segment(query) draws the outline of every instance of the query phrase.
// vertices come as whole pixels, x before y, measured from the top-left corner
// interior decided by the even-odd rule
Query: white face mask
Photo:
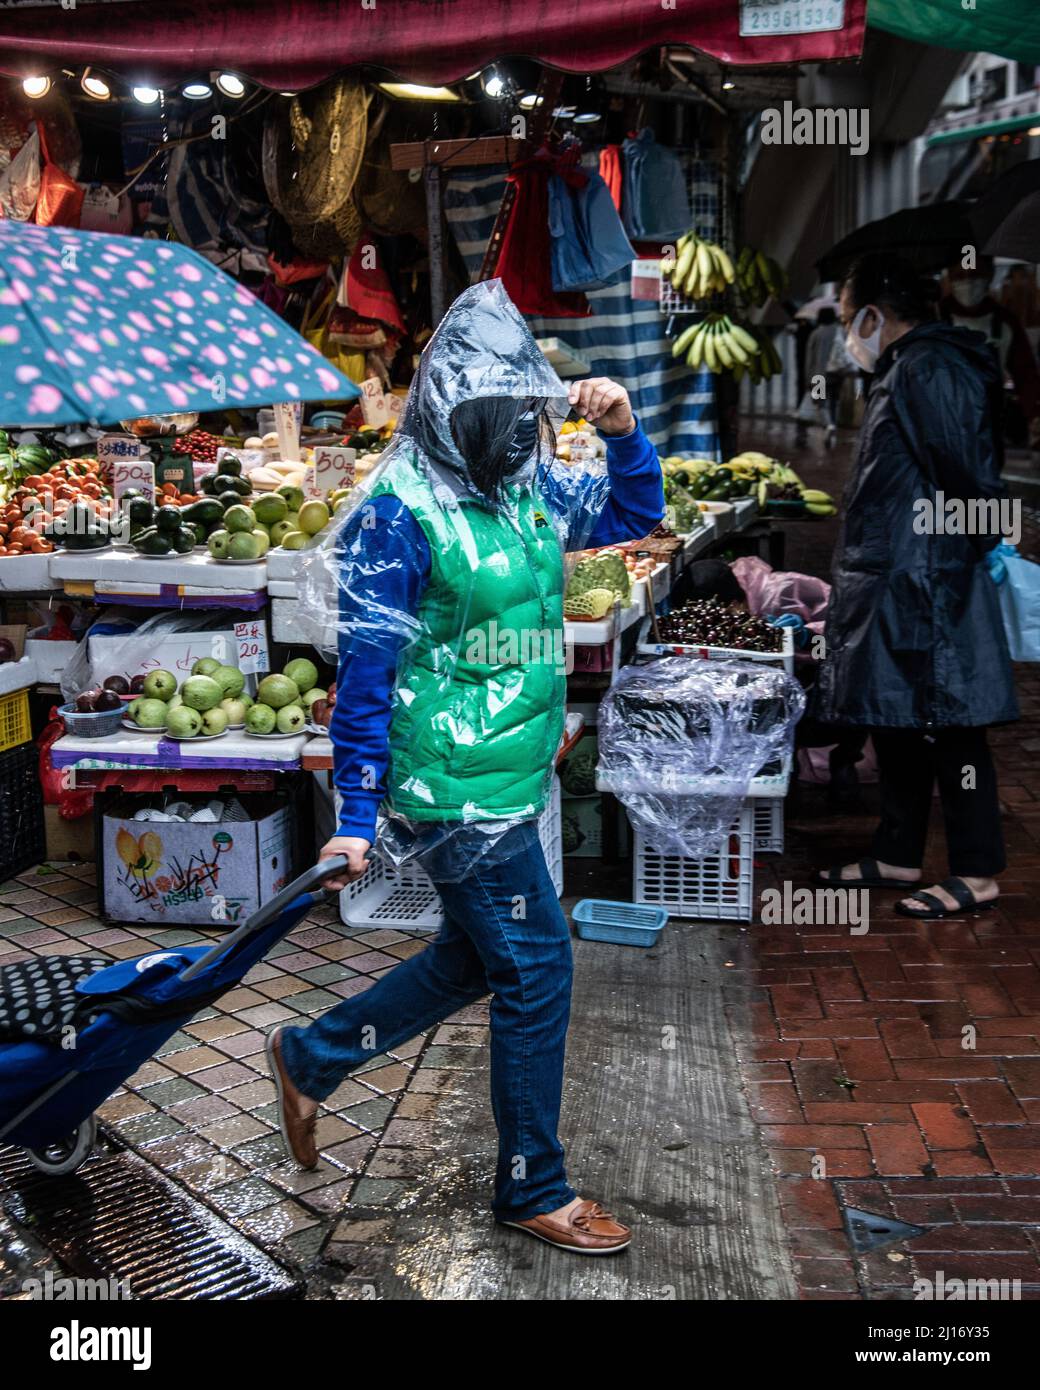
[[[966,307],[977,307],[987,296],[989,292],[989,285],[984,279],[975,278],[954,281],[951,286],[952,293],[959,303]]]
[[[855,316],[850,326],[846,340],[846,348],[850,356],[868,373],[873,373],[881,350],[881,334],[885,316],[872,306],[865,306]],[[859,330],[868,311],[874,312],[877,322],[877,326],[872,334],[866,338],[860,336]]]

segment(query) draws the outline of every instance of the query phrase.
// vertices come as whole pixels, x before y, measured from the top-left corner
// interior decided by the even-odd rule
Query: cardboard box
[[[46,856],[48,861],[67,861],[92,862],[95,858],[94,819],[91,812],[73,819],[62,818],[57,805],[44,805],[44,816],[46,839]]]
[[[249,821],[193,822],[133,820],[134,811],[161,803],[153,796],[121,797],[102,809],[99,887],[102,911],[109,920],[146,922],[152,925],[196,924],[220,931],[244,920],[294,878],[290,807],[279,797],[245,795],[237,798],[253,817]],[[202,806],[211,798],[179,797]]]

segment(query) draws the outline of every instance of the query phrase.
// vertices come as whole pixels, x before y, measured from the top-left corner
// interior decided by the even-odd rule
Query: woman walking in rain
[[[423,353],[394,444],[356,494],[351,510],[324,551],[324,573],[335,576],[340,653],[337,702],[331,728],[341,821],[321,856],[345,855],[350,867],[335,887],[361,876],[378,833],[380,844],[420,859],[440,893],[446,920],[430,945],[305,1028],[280,1027],[269,1038],[268,1053],[278,1090],[283,1137],[294,1159],[308,1169],[318,1162],[313,1129],[319,1104],[358,1066],[490,993],[491,1101],[500,1140],[492,1210],[497,1220],[576,1253],[610,1253],[628,1246],[631,1232],[595,1200],[578,1195],[568,1183],[558,1129],[571,985],[571,938],[542,854],[535,821],[547,802],[563,722],[566,681],[562,657],[563,552],[645,537],[664,516],[658,456],[634,419],[626,391],[603,377],[564,388],[497,280],[470,287],[454,304]],[[550,405],[564,414],[569,405],[606,436],[607,475],[578,475],[552,460]]]

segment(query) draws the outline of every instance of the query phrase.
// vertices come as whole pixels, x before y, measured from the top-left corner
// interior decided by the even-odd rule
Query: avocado
[[[172,534],[173,547],[177,554],[185,555],[191,553],[199,541],[193,527],[185,524]]]
[[[140,534],[134,541],[134,545],[138,552],[148,555],[157,556],[169,554],[172,547],[172,539],[171,534],[151,529]]]
[[[221,476],[228,477],[241,476],[242,466],[240,459],[233,455],[225,455],[220,462],[220,470]]]
[[[130,499],[126,506],[126,513],[131,527],[148,527],[154,525],[156,509],[151,501],[141,494]]]
[[[180,509],[181,521],[192,525],[199,523],[205,526],[215,525],[222,520],[224,508],[217,498],[206,496]]]
[[[221,473],[215,478],[214,490],[218,495],[227,491],[233,491],[239,496],[248,496],[252,491],[252,485],[245,479],[238,476]]]
[[[219,493],[218,500],[222,509],[222,514],[229,508],[240,504],[242,499],[237,491],[226,490]]]
[[[194,534],[196,539],[196,545],[204,545],[208,537],[208,529],[202,522],[190,522],[188,525]]]
[[[155,510],[155,525],[160,532],[172,535],[181,525],[181,508],[170,505],[164,505]]]

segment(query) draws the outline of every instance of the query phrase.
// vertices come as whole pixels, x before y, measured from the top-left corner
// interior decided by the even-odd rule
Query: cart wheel
[[[70,1174],[77,1170],[89,1155],[96,1141],[97,1131],[96,1117],[92,1115],[84,1121],[68,1136],[41,1149],[26,1149],[27,1154],[34,1167],[49,1175],[56,1176]]]

